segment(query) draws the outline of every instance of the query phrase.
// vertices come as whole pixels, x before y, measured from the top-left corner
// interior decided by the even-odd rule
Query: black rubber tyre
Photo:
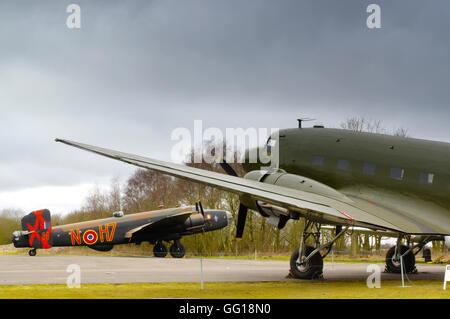
[[[395,246],[392,246],[388,251],[386,255],[386,270],[387,272],[396,273],[401,273],[401,269],[400,260],[397,261],[393,259],[395,251]],[[414,271],[415,269],[415,256],[413,252],[412,251],[405,256],[403,258],[404,269],[406,273],[410,273]],[[401,244],[400,249],[401,254],[405,253],[408,249],[408,247]]]
[[[36,252],[37,254],[36,249],[32,249],[30,250],[29,250],[28,254],[29,252],[29,256],[36,256]]]
[[[183,258],[185,254],[185,249],[183,245],[178,241],[174,241],[176,242],[170,247],[170,253],[173,258]]]
[[[290,264],[290,273],[294,278],[301,279],[314,279],[322,275],[323,271],[323,260],[319,252],[314,255],[309,260],[306,265],[297,265],[297,260],[299,256],[299,250],[295,249],[291,255]],[[305,246],[305,255],[307,256],[315,249],[310,246]]]
[[[162,258],[166,257],[168,252],[167,246],[163,243],[162,242],[158,242],[154,247],[153,249],[153,253],[155,257]]]

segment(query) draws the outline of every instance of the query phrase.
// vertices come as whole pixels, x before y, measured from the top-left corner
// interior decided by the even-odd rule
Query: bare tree
[[[395,130],[393,135],[395,136],[404,137],[408,137],[408,130],[404,128],[399,128]]]
[[[110,211],[118,211],[122,209],[122,200],[121,187],[119,181],[117,177],[114,177],[111,182],[111,184],[108,199],[108,207]]]
[[[380,120],[368,120],[363,117],[354,117],[346,119],[344,122],[340,123],[341,128],[354,131],[361,132],[382,133],[386,133],[386,130],[383,128],[382,123]]]
[[[0,213],[0,244],[11,244],[11,235],[13,231],[21,229],[21,224],[20,219],[26,214],[23,211],[15,209],[3,209]]]
[[[341,128],[358,132],[367,132],[372,133],[387,134],[402,137],[408,137],[408,130],[401,127],[396,129],[389,133],[389,130],[384,127],[381,120],[369,120],[363,117],[352,117],[347,119],[339,124]]]

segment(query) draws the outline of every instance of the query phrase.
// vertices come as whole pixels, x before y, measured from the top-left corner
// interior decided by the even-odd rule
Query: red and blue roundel
[[[97,242],[98,238],[98,234],[93,230],[88,230],[84,232],[83,236],[83,240],[87,245],[91,245]]]

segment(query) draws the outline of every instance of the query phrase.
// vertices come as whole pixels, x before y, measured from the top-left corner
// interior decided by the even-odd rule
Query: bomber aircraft
[[[185,254],[185,249],[180,240],[182,236],[217,230],[225,227],[230,223],[232,216],[230,212],[219,210],[203,210],[201,203],[196,201],[195,206],[179,207],[124,215],[121,211],[113,213],[111,218],[93,220],[52,227],[50,211],[46,209],[32,212],[21,219],[22,231],[15,231],[12,236],[12,241],[15,247],[20,248],[30,247],[29,256],[36,256],[36,249],[48,249],[53,247],[70,246],[86,246],[94,250],[106,252],[112,250],[114,245],[132,243],[138,244],[147,241],[154,245],[153,252],[155,257],[164,257],[169,253],[164,241],[173,242],[170,248],[171,257],[182,258]]]
[[[248,210],[255,211],[267,218],[269,223],[280,229],[284,228],[288,220],[304,218],[306,222],[298,247],[291,255],[290,272],[295,278],[312,279],[322,274],[324,257],[329,253],[335,241],[353,227],[362,227],[375,231],[389,231],[397,234],[397,242],[386,254],[386,269],[391,272],[400,272],[402,263],[406,272],[415,272],[415,255],[431,240],[444,240],[450,247],[450,147],[449,143],[338,129],[319,127],[282,129],[268,138],[264,151],[269,154],[277,148],[279,154],[278,161],[268,169],[259,169],[260,163],[246,163],[243,168],[248,172],[243,178],[238,176],[231,166],[224,161],[220,163],[227,174],[223,174],[62,139],[56,141],[140,167],[162,172],[169,175],[204,184],[237,194],[240,199],[237,224],[236,238],[242,238]],[[323,225],[335,225],[334,238],[322,244],[320,230]]]

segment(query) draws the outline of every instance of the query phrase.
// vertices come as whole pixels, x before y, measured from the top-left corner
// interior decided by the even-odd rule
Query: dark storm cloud
[[[406,127],[414,137],[449,140],[447,124],[450,119],[449,103],[450,57],[450,4],[446,1],[237,1],[165,1],[3,1],[0,5],[0,107],[2,118],[0,145],[5,152],[0,158],[0,190],[48,184],[67,185],[89,181],[120,173],[126,176],[133,168],[75,150],[53,142],[54,137],[63,137],[169,160],[171,130],[180,126],[191,128],[195,119],[203,119],[205,126],[226,127],[292,127],[299,116],[311,116],[330,126],[336,126],[348,117],[357,115],[381,120],[389,127]],[[366,6],[377,2],[381,7],[382,29],[373,31],[366,27]],[[66,6],[73,2],[81,5],[81,30],[69,30],[66,26]]]

